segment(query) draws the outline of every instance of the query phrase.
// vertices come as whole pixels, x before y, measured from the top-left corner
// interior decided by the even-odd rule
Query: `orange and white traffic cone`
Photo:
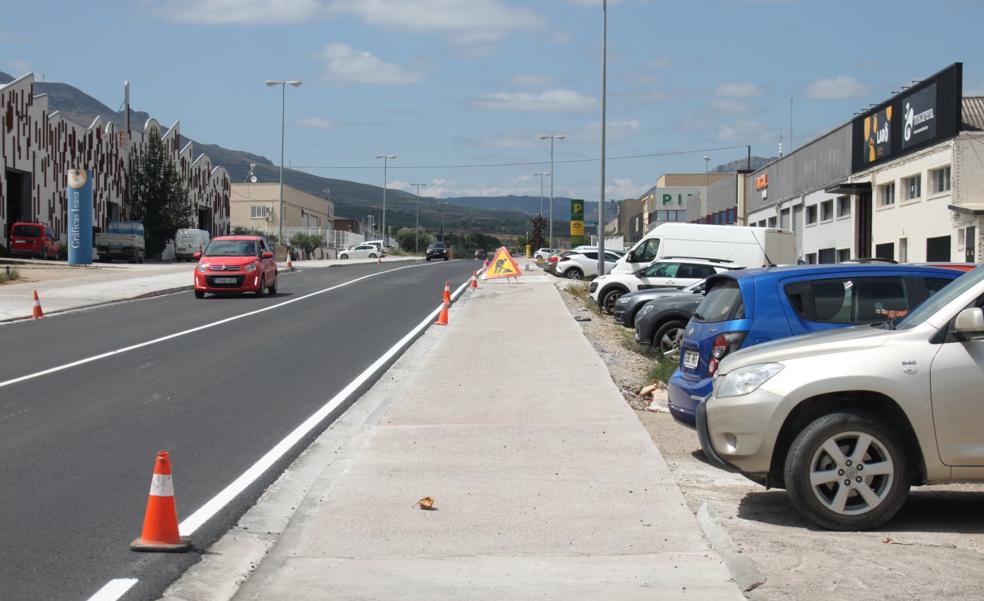
[[[382,263],[381,259],[382,257],[381,253],[380,255],[377,255],[377,264],[381,264]]]
[[[32,319],[40,319],[44,317],[39,298],[37,291],[35,290],[33,294],[33,302]]]
[[[444,302],[443,304],[437,320],[434,325],[448,325],[449,319],[449,302]]]
[[[179,533],[169,454],[165,451],[159,451],[156,458],[141,537],[133,541],[129,547],[134,551],[181,552],[190,549],[190,544],[181,538]]]
[[[469,287],[473,289],[477,289],[478,288],[477,281],[477,272],[473,272],[473,276],[471,278]]]
[[[288,271],[293,271],[292,258],[290,253],[288,253],[287,258],[287,264],[286,266]]]
[[[442,301],[445,303],[451,303],[451,294],[448,280],[446,281],[443,293]]]

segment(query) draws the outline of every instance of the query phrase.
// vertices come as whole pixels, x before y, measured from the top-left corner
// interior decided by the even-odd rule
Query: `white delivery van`
[[[208,246],[210,239],[210,235],[208,231],[197,229],[177,229],[175,236],[175,256],[178,261],[192,260],[194,253],[203,251]]]
[[[796,264],[795,236],[793,232],[781,229],[722,225],[679,223],[664,223],[651,230],[617,262],[611,273],[633,273],[657,259],[666,258],[695,258],[728,261],[731,267],[759,267],[771,264]]]

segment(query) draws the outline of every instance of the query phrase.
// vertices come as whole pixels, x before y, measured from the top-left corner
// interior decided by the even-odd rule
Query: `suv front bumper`
[[[737,470],[756,482],[763,482],[771,469],[772,457],[778,435],[786,416],[782,409],[784,397],[760,388],[748,394],[736,397],[718,398],[711,395],[695,407],[695,421],[702,447],[707,455],[727,469]]]

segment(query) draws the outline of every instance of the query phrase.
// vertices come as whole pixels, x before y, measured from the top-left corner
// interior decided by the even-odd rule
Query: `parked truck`
[[[111,261],[115,259],[127,260],[131,262],[143,263],[145,255],[145,242],[144,227],[141,222],[127,221],[114,221],[107,224],[106,232],[96,232],[95,243],[100,261]]]

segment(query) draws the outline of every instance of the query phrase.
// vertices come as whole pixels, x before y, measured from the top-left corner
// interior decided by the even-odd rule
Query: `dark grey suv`
[[[434,259],[442,259],[446,261],[449,259],[448,250],[442,242],[435,242],[428,246],[425,255],[427,261]]]

